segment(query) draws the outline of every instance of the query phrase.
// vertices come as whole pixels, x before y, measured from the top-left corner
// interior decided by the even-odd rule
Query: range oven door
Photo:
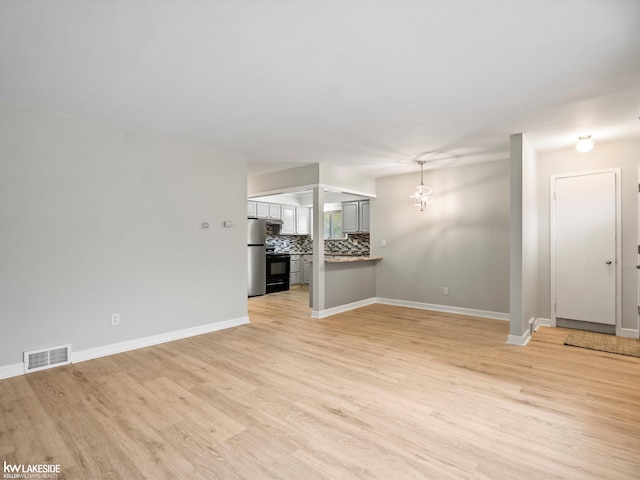
[[[266,265],[266,292],[270,293],[289,290],[290,268],[290,255],[273,255],[267,254]]]

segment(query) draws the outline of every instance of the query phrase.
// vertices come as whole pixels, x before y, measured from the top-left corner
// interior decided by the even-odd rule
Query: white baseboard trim
[[[521,346],[526,346],[531,338],[531,335],[529,330],[526,331],[520,336],[508,334],[508,338],[506,343],[510,345]]]
[[[177,340],[198,335],[209,333],[250,323],[248,316],[238,318],[199,326],[136,339],[103,346],[72,352],[71,357],[71,362],[76,363],[133,350]]]
[[[313,318],[320,319],[325,318],[330,316],[373,304],[376,303],[376,299],[372,297],[373,298],[365,299],[361,300],[347,304],[334,307],[318,311],[316,310],[312,310],[311,317]]]
[[[530,333],[533,333],[537,331],[542,326],[547,327],[551,327],[551,320],[549,319],[532,317],[529,322]]]
[[[509,313],[504,313],[456,307],[418,302],[376,297],[375,299],[376,303],[420,309],[451,313],[494,319],[506,321],[510,321],[510,317]]]
[[[536,329],[541,326],[548,327],[552,327],[553,325],[552,321],[551,319],[543,318],[537,318],[536,321],[536,325],[537,325]]]
[[[0,380],[21,375],[24,374],[24,363],[20,363],[0,366]]]
[[[639,334],[640,332],[637,330],[633,329],[621,328],[620,331],[619,336],[628,338],[632,338],[635,339],[640,338]]]
[[[250,323],[248,316],[238,318],[165,333],[102,346],[78,351],[71,351],[71,363],[76,363],[146,347],[181,339],[198,335],[209,333]],[[20,363],[10,365],[0,366],[0,380],[3,379],[24,374],[24,363]]]

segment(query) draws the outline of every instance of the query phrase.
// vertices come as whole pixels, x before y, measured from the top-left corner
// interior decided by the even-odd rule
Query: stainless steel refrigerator
[[[266,294],[266,253],[265,249],[266,231],[266,221],[255,218],[248,218],[248,297]]]

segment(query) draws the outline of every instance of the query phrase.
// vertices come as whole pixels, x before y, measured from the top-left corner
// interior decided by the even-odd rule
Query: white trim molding
[[[536,326],[534,330],[535,332],[540,326],[547,327],[554,327],[554,326],[551,319],[543,318],[537,318],[535,322]]]
[[[510,315],[506,313],[497,312],[472,309],[442,305],[411,301],[400,300],[377,297],[375,299],[375,303],[412,308],[442,312],[459,314],[493,319],[506,321],[510,321]]]
[[[529,325],[531,335],[532,334],[538,330],[541,326],[547,327],[551,327],[551,321],[550,319],[532,317],[529,321]]]
[[[419,302],[400,300],[378,297],[374,297],[343,305],[319,311],[313,310],[310,317],[319,319],[376,303],[381,304],[419,309],[481,317],[505,321],[509,321],[510,317],[508,313],[504,313],[480,310]]]
[[[160,334],[117,343],[73,352],[71,356],[71,362],[76,363],[115,354],[155,345],[190,337],[209,333],[250,323],[248,316],[238,318],[199,326]]]
[[[24,374],[24,363],[20,363],[0,366],[0,380],[21,375]]]
[[[248,324],[250,323],[248,315],[234,319],[207,324],[199,326],[121,342],[83,350],[71,352],[71,363],[76,363],[111,355],[181,339],[213,332],[225,329]],[[25,374],[24,367],[24,363],[19,363],[10,365],[0,366],[0,380],[7,378]]]
[[[526,346],[531,338],[530,330],[527,330],[520,336],[508,334],[508,338],[506,343],[510,345],[521,346]]]
[[[635,329],[621,328],[618,335],[622,337],[631,338],[635,339],[640,338],[639,331]]]
[[[311,317],[313,318],[320,319],[362,307],[370,305],[376,303],[376,298],[370,298],[368,299],[360,300],[355,302],[326,309],[318,311],[316,310],[312,310]]]

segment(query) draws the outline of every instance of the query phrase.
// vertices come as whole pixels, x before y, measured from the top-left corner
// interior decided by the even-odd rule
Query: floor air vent
[[[70,363],[70,357],[71,345],[63,345],[54,347],[26,352],[24,352],[24,372],[27,373]]]

